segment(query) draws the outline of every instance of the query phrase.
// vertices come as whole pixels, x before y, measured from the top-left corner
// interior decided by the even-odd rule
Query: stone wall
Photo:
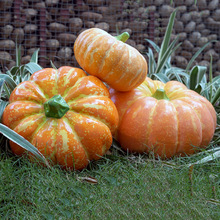
[[[210,40],[217,40],[217,42],[211,43],[196,60],[197,64],[209,66],[210,54],[213,56],[214,66],[214,71],[216,75],[220,74],[220,61],[219,57],[220,51],[220,4],[219,0],[198,0],[196,6],[193,0],[177,0],[171,5],[169,0],[82,0],[2,0],[0,3],[0,64],[9,68],[15,64],[15,45],[16,39],[22,50],[22,63],[28,62],[32,53],[38,48],[40,48],[40,64],[45,67],[50,65],[50,60],[52,60],[56,66],[66,65],[77,66],[73,51],[73,45],[76,38],[79,33],[87,28],[98,27],[103,29],[114,35],[126,30],[130,33],[131,38],[126,42],[135,47],[145,55],[148,49],[148,45],[145,39],[148,38],[160,45],[171,13],[176,7],[178,10],[172,38],[178,35],[180,36],[179,41],[183,43],[176,53],[172,60],[174,65],[184,68],[195,52]]]

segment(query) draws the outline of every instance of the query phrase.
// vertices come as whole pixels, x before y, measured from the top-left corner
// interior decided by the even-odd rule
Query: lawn
[[[1,180],[0,191],[0,218],[3,219],[194,219],[220,219],[220,205],[218,201],[220,198],[220,176],[219,171],[220,165],[220,161],[214,161],[208,164],[200,165],[195,166],[190,181],[189,170],[185,164],[193,159],[192,158],[178,159],[178,158],[165,162],[152,159],[146,156],[131,155],[127,156],[122,155],[113,149],[113,153],[96,162],[92,162],[89,167],[81,172],[64,171],[58,167],[54,167],[50,169],[31,163],[25,158],[19,158],[2,153],[0,163],[0,176]]]

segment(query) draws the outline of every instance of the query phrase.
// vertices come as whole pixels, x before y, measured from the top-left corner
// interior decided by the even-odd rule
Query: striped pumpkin
[[[19,84],[10,95],[10,103],[3,112],[2,121],[5,125],[12,129],[26,139],[37,148],[45,157],[49,158],[52,164],[58,164],[65,168],[80,170],[87,166],[90,160],[97,160],[110,148],[112,141],[112,135],[115,131],[118,123],[118,114],[115,106],[109,97],[109,92],[106,86],[97,78],[93,76],[87,76],[85,72],[81,69],[64,66],[56,70],[52,68],[46,68],[34,73],[31,77],[29,81],[25,81]],[[10,142],[11,150],[18,155],[22,155],[26,151],[13,142]]]
[[[134,48],[124,42],[129,38],[127,31],[121,35],[114,37],[102,30],[97,28],[92,28],[84,31],[78,36],[75,42],[74,47],[74,54],[76,59],[79,64],[87,73],[95,76],[105,82],[111,87],[119,91],[128,91],[135,88],[142,83],[147,75],[147,69],[148,71],[147,63],[144,57]]]
[[[173,81],[168,82],[165,84],[159,81],[148,78],[137,88],[129,92],[120,92],[110,89],[111,98],[118,110],[119,116],[119,124],[116,136],[115,137],[126,151],[142,153],[147,152],[145,153],[153,152],[157,156],[164,158],[169,158],[175,155],[189,155],[194,153],[198,150],[207,146],[211,140],[214,134],[216,126],[216,112],[212,105],[207,99],[195,92],[189,89],[184,85],[179,82]]]

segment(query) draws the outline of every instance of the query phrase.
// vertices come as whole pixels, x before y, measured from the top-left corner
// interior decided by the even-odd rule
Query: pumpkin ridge
[[[68,78],[72,73],[75,69],[76,68],[71,68],[68,72],[66,76],[65,77],[64,81],[64,85],[67,85],[68,81]],[[66,91],[66,89],[64,92],[65,95]],[[73,87],[75,85],[74,83]],[[76,83],[78,80],[75,82]]]
[[[31,145],[32,144],[34,143],[32,142],[36,134],[37,136],[38,132],[44,125],[47,121],[46,115],[45,118],[44,122],[43,122],[40,124],[39,124],[37,128],[34,132],[30,141]],[[36,147],[37,147],[37,146],[36,145]]]
[[[209,111],[212,117],[211,117],[213,121],[214,129],[215,132],[216,126],[217,121],[216,112],[212,110],[214,109],[209,107],[212,107],[212,104],[210,103],[209,102],[204,96],[203,98],[205,99],[200,99],[199,101],[203,106],[205,104],[206,107]]]
[[[123,119],[123,118],[126,113],[128,109],[132,107],[132,105],[136,103],[136,101],[143,99],[146,99],[148,97],[142,97],[144,96],[140,97],[141,96],[138,97],[131,102],[130,100],[129,105],[128,103],[127,107],[124,111],[123,114],[120,115],[120,118]],[[120,123],[119,121],[119,125],[120,127]]]
[[[146,140],[145,138],[146,142],[144,143],[148,143],[148,145],[146,147],[147,149],[151,149],[153,147],[154,149],[154,146],[148,146],[149,145],[149,141],[150,133],[151,135],[151,129],[149,129],[151,126],[153,122],[153,115],[155,111],[159,101],[157,99],[157,101],[154,107],[152,108],[148,122],[148,125],[146,131]],[[148,150],[147,150],[148,152],[150,151]],[[149,130],[150,132],[148,132]]]
[[[82,45],[81,45],[85,40],[88,36],[89,37],[90,34],[88,29],[87,32],[81,39],[78,39],[78,44],[74,44],[74,49],[75,51],[78,50],[79,47],[82,47]],[[82,51],[81,53],[78,54],[81,55]],[[81,46],[78,46],[79,45]]]
[[[67,103],[71,102],[72,101],[76,101],[82,98],[91,97],[89,96],[102,97],[108,97],[109,99],[110,95],[108,90],[106,87],[97,77],[93,76],[84,76],[77,80],[77,81],[74,86],[70,87],[70,88],[64,96],[63,94],[63,97]],[[90,85],[90,90],[88,95],[88,91],[80,91],[80,95],[79,92],[76,97],[75,95],[75,91],[77,94],[77,90],[81,88],[78,87],[82,86],[82,88],[87,88],[87,85]],[[94,84],[94,85],[91,86],[90,82]],[[90,80],[86,81],[83,80],[86,80],[88,79]],[[84,83],[86,84],[84,85],[83,83]]]
[[[83,145],[79,136],[75,130],[73,126],[69,121],[68,118],[64,117],[61,119],[64,120],[70,127],[72,131],[72,132],[76,138],[76,139],[80,144],[80,146],[84,149],[87,159],[90,160],[88,152],[84,145]]]
[[[44,112],[39,112],[41,113],[32,113],[30,114],[25,116],[25,117],[20,120],[19,121],[17,125],[16,126],[23,122],[23,121],[28,119],[28,117],[35,115],[39,115],[37,114],[42,115],[40,114],[44,115]],[[14,129],[14,128],[13,127],[13,129]]]
[[[68,100],[68,104],[71,105],[71,103],[78,101],[80,101],[84,99],[91,98],[96,98],[105,97],[109,98],[110,97],[101,94],[99,95],[88,95],[90,94],[86,95],[82,94],[83,95],[70,100],[69,102]]]
[[[57,133],[58,123],[57,121],[60,119],[54,119],[54,117],[52,123],[56,124],[55,125],[55,128],[53,129],[54,131],[54,137],[53,135],[54,139],[52,144],[53,148],[53,154],[54,158],[52,159],[54,159],[53,162],[55,163],[59,162],[57,160],[56,152],[57,154],[57,144],[56,146],[57,135],[58,131]]]
[[[82,80],[86,77],[88,76],[84,76],[84,77],[79,78],[73,86],[68,88],[65,90],[65,94],[62,95],[64,96],[62,96],[67,103],[69,103],[70,100],[66,100],[66,96],[67,97],[69,92],[73,89],[75,88],[77,91],[77,87]]]
[[[74,69],[70,69],[65,77],[62,78],[64,78],[64,82],[63,83],[65,87],[66,87],[66,86],[68,83],[68,77],[72,72],[73,70],[74,72]],[[69,90],[71,88],[67,88],[61,93],[63,94],[59,94],[64,98],[65,93],[66,95],[66,90]],[[58,85],[58,81],[57,81],[58,91],[60,91],[60,89]],[[59,76],[59,79],[58,80],[61,78]],[[62,69],[58,70],[61,71],[61,70]]]
[[[103,33],[99,34],[97,34],[96,37],[94,37],[92,41],[86,45],[86,51],[85,49],[83,57],[82,62],[85,62],[86,59],[85,59],[92,46],[93,43],[95,43],[95,41],[99,38],[103,36]],[[84,66],[83,64],[82,66]]]
[[[78,38],[75,40],[79,43],[76,44],[75,42],[74,47],[74,52],[77,51],[77,54],[79,49],[79,58],[81,56],[82,50],[80,50],[82,47],[86,47],[86,46],[88,47],[91,43],[92,41],[89,43],[85,45],[85,43],[83,46],[83,42],[87,42],[87,38],[90,38],[90,33],[92,30],[93,29],[89,29],[85,31],[85,35],[80,39]],[[103,33],[99,32],[99,34],[97,34],[95,38],[96,38],[101,35],[103,35]]]
[[[49,158],[53,164],[56,164],[57,162],[56,154],[57,150],[56,142],[57,128],[58,125],[57,120],[59,119],[46,118],[45,122],[42,123],[36,130],[35,135],[32,136],[31,143],[36,146],[41,153],[47,158]],[[52,124],[52,130],[49,132],[53,134],[52,137],[52,142],[49,146],[48,143],[49,142],[46,142],[46,146],[39,146],[37,140],[41,138],[43,137],[40,134],[39,136],[39,132],[42,128],[42,131],[45,131],[45,127],[46,123],[49,128]],[[51,149],[53,149],[51,154]],[[35,138],[36,140],[34,143]]]
[[[84,46],[85,48],[85,45],[82,45],[85,40],[87,40],[88,37],[90,37],[90,33],[88,29],[87,31],[84,32],[86,32],[81,39],[76,39],[78,43],[79,44],[74,44],[74,45],[73,49],[75,54],[76,50],[78,54],[80,57],[82,52],[81,50],[78,49],[81,48]],[[79,50],[79,53],[78,51]]]
[[[104,82],[105,80],[106,82],[106,78],[107,80],[113,73],[117,76],[114,72],[115,69],[117,69],[117,66],[123,61],[124,57],[125,55],[126,57],[126,55],[125,51],[118,61],[114,66],[115,67],[111,68],[111,71],[102,78]],[[126,47],[123,48],[128,49]],[[112,82],[115,82],[115,78],[114,81]]]
[[[38,86],[38,88],[44,95],[47,100],[49,99],[49,95],[47,95],[44,91],[34,80],[30,80],[30,82],[36,86],[37,88]]]
[[[180,136],[179,122],[178,113],[175,105],[170,99],[170,104],[173,105],[173,109],[175,109],[175,113],[177,126],[176,125],[177,131],[177,137],[175,138],[177,138],[175,146],[177,146],[175,148],[175,152],[178,152],[179,145],[180,143],[179,144]]]
[[[137,70],[136,75],[133,76],[133,79],[131,79],[129,85],[131,86],[132,83],[134,88],[134,84],[136,88],[138,84],[137,82],[144,82],[143,81],[143,80],[142,76],[143,78],[143,74],[139,74],[145,70],[146,71],[147,71],[147,63],[145,63],[146,65],[143,65],[143,62],[141,62],[142,66],[141,64],[140,67],[138,71]],[[130,45],[128,48],[129,52],[129,57],[132,52],[131,47],[130,49]],[[146,61],[142,55],[141,54],[141,59],[145,61]],[[141,78],[142,78],[142,80],[140,80]],[[140,84],[142,83],[138,83]]]
[[[25,81],[21,83],[20,83],[17,87],[15,91],[19,90],[19,93],[21,89],[22,90],[28,91],[32,94],[37,97],[39,97],[39,99],[44,99],[45,102],[46,100],[47,99],[42,91],[38,85],[32,81]],[[43,102],[39,100],[39,101],[33,99],[29,99],[30,94],[24,94],[23,93],[22,98],[25,98],[23,99],[22,100],[20,96],[19,99],[15,99],[15,101],[31,101],[37,104],[42,104]],[[14,102],[14,97],[15,96],[11,96],[9,100],[10,102],[12,98],[13,99],[12,102]],[[17,94],[16,93],[15,97],[18,98]],[[30,88],[25,88],[28,87]],[[25,100],[26,99],[28,100]]]
[[[182,88],[179,89],[172,92],[167,92],[167,95],[170,100],[172,100],[179,99],[183,97],[187,97],[187,95],[183,93],[179,93],[181,92],[179,91],[184,91],[189,89],[180,89]],[[174,96],[174,97],[171,96],[175,95]],[[179,95],[181,94],[182,96]],[[165,90],[166,92],[166,89]]]
[[[20,102],[30,103],[33,103],[40,106],[44,104],[42,103],[40,103],[34,100],[16,100],[12,102],[9,104],[13,103]]]
[[[98,48],[97,48],[93,49],[93,50],[90,54],[88,65],[91,66],[94,62],[94,55],[98,50]]]
[[[112,50],[113,46],[115,45],[117,41],[114,42],[114,43],[110,45],[109,49],[105,52],[105,56],[103,57],[102,58],[102,63],[101,63],[99,68],[98,73],[101,73],[105,64],[105,62],[109,55],[111,50]]]
[[[52,97],[57,94],[57,85],[56,78],[57,70],[53,68],[47,68],[40,70],[31,75],[30,81],[33,82],[38,85],[38,86],[41,90],[47,99],[51,98]],[[48,78],[46,79],[41,76],[47,76]]]
[[[26,118],[30,116],[30,115],[43,113],[44,112],[43,108],[41,104],[32,102],[30,101],[28,101],[24,100],[26,101],[21,100],[23,101],[17,100],[19,101],[15,101],[11,103],[9,103],[9,104],[6,108],[7,111],[9,107],[10,109],[12,104],[13,105],[17,103],[24,102],[33,103],[37,105],[39,106],[37,107],[40,107],[39,111],[34,113],[30,112],[29,114],[24,115],[24,114],[18,118],[19,117],[14,118],[15,122],[16,121],[15,125],[12,124],[13,121],[10,120],[10,115],[7,116],[7,119],[5,119],[6,117],[4,113],[3,112],[2,119],[3,123],[12,129],[17,126],[20,122],[21,121]],[[9,121],[6,120],[9,119]]]
[[[141,71],[140,71],[138,76],[135,81],[133,81],[134,86],[132,87],[134,88],[141,84],[142,83],[136,83],[139,82],[143,82],[143,81],[145,77],[143,79],[143,74],[139,74],[142,72],[143,72],[144,68],[147,72],[147,68],[145,68],[142,64],[142,68]]]
[[[77,136],[77,139],[84,150],[88,160],[91,160],[91,156],[90,156],[88,151],[86,147],[83,145],[79,136],[75,130],[73,126],[69,121],[67,118],[69,126],[71,127],[72,131],[75,136],[76,138]],[[86,118],[90,118],[97,122],[101,122],[95,118],[91,117],[91,116],[81,113],[80,114],[83,118],[84,114],[86,117]],[[109,127],[108,128],[109,130]]]
[[[126,71],[123,72],[123,74],[121,74],[120,78],[119,78],[114,82],[117,83],[121,81],[119,80],[122,80],[126,75],[129,70],[129,66],[127,66]],[[124,47],[126,48],[128,52],[123,54],[126,54],[124,55],[128,54],[128,56],[127,60],[129,60],[129,63],[127,64],[130,64],[131,50],[130,51],[129,47]],[[133,76],[131,80],[130,78],[129,87],[131,85],[132,81],[135,77]],[[138,74],[142,71],[138,70]]]
[[[80,112],[79,110],[79,112],[75,110],[70,109],[69,111],[73,112],[77,114],[79,114],[86,117],[94,120],[95,121],[100,122],[106,126],[110,129],[110,127],[111,127],[109,123],[106,123],[108,122],[104,119],[100,117],[96,116],[96,117],[89,114],[89,111],[88,113],[84,112]]]
[[[41,114],[43,118],[44,117],[45,117],[43,113],[38,113],[36,114],[31,114],[20,120],[13,129],[14,130],[24,122],[22,121],[28,120],[28,119],[30,116],[39,115],[39,119]],[[38,129],[38,128],[33,132],[34,135]],[[37,126],[39,127],[42,123],[43,125],[43,122],[39,125]]]
[[[142,72],[142,70],[140,67],[138,71],[137,70],[137,75],[133,76],[133,79],[130,79],[129,86],[131,86],[133,89],[135,84],[135,87],[137,83],[141,77],[142,77],[140,73]],[[128,70],[121,76],[122,77],[115,82],[117,83],[121,82],[119,81],[123,79],[124,76],[125,78],[127,71],[128,73]],[[134,84],[133,85],[133,86],[130,85]],[[136,77],[137,76],[139,77]]]
[[[145,97],[149,97],[147,96],[151,97],[153,93],[152,92],[150,88],[146,85],[143,83],[141,85],[136,88],[137,89],[142,92],[145,96]],[[146,92],[148,93],[150,94],[146,94]]]
[[[192,105],[191,105],[187,102],[183,100],[180,99],[178,100],[186,104],[183,105],[186,106],[191,109],[189,110],[193,112],[194,112],[197,117],[199,120],[199,122],[201,130],[201,140],[199,144],[197,145],[199,146],[195,146],[191,144],[192,148],[196,148],[195,149],[201,146],[202,140],[203,139],[202,135],[203,137],[202,132],[202,123],[200,117],[199,117],[197,112],[196,109],[194,109]],[[191,117],[192,123],[194,125],[195,125],[195,121],[194,117]],[[180,145],[179,144],[177,151],[177,153],[180,152],[179,149]],[[185,150],[186,152],[188,151],[186,150]]]
[[[147,81],[146,79],[143,83],[144,84],[140,84],[143,85],[144,89],[146,89],[146,88],[150,91],[151,95],[152,96],[156,90],[157,90],[158,86],[154,81],[147,77]],[[147,83],[149,81],[153,84],[149,84],[149,82],[147,85],[146,81]]]
[[[45,124],[44,123],[46,123],[46,116],[44,114],[45,119],[44,122],[42,122],[42,123],[37,126],[39,127],[35,130],[34,134],[35,132],[36,134],[40,127],[41,127]],[[43,114],[42,112],[41,114]],[[34,114],[33,113],[33,115],[34,115]]]
[[[193,106],[192,106],[190,102],[188,104],[188,100],[183,100],[179,99],[182,101],[185,103],[186,103],[191,106],[191,107],[194,111],[198,117],[199,119],[202,130],[202,143],[204,138],[203,132],[204,130],[203,128],[204,124],[202,122],[202,115],[200,115],[197,109]],[[205,108],[207,113],[210,115],[214,129],[213,127],[213,133],[214,135],[215,127],[215,122],[212,116],[212,112],[211,114],[209,107],[208,109],[207,105],[203,105],[204,104],[204,103],[199,100],[194,100],[194,102],[197,102],[202,105],[204,106],[202,107]],[[201,142],[200,146],[203,147],[201,146],[202,144]]]
[[[177,127],[176,121],[177,119],[176,114],[175,107],[171,102],[164,100],[157,100],[157,104],[153,110],[152,118],[150,118],[151,125],[148,129],[150,134],[149,135],[149,142],[152,146],[149,147],[150,151],[152,151],[157,155],[159,154],[162,159],[168,158],[174,154],[174,150],[176,150],[178,138],[177,135],[178,128]],[[159,119],[158,123],[155,122]],[[168,122],[171,121],[171,123]],[[175,148],[172,147],[175,146]]]
[[[29,119],[30,118],[26,118],[23,120],[19,121],[19,122],[13,129],[14,131],[20,135],[25,139],[30,142],[31,142],[33,136],[36,130],[35,128],[38,127],[38,123],[42,124],[41,123],[41,121],[43,121],[45,117],[44,116],[43,114],[39,114],[38,118],[37,116],[36,118],[35,115],[31,115],[33,116]],[[21,155],[26,152],[29,152],[27,151],[16,143],[12,141],[10,141],[10,146],[13,153],[17,155]]]

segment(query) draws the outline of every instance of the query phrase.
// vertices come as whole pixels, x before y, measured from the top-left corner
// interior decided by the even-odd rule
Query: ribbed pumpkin
[[[216,127],[216,113],[212,105],[207,99],[195,92],[189,89],[184,85],[175,81],[171,81],[165,84],[159,81],[154,81],[148,78],[137,88],[129,92],[118,92],[110,88],[110,95],[118,110],[119,114],[119,125],[117,135],[114,136],[119,142],[121,144],[122,148],[131,152],[137,152],[141,153],[146,152],[153,152],[156,157],[169,158],[175,155],[188,155],[192,154],[201,148],[204,148],[208,145],[212,138]]]
[[[124,43],[127,39],[129,37],[127,32],[122,34],[117,37],[112,36],[106,32],[98,28],[92,28],[84,31],[78,36],[74,44],[74,54],[76,59],[81,67],[89,74],[96,76],[103,81],[116,90],[121,91],[128,91],[136,87],[142,83],[147,75],[147,63],[144,57],[133,47],[125,43]]]
[[[42,154],[51,160],[52,164],[58,164],[65,168],[75,169],[80,170],[87,166],[90,160],[97,160],[110,148],[112,141],[112,134],[116,129],[118,122],[118,114],[115,106],[109,97],[109,92],[106,86],[97,78],[93,76],[87,76],[82,69],[65,66],[56,70],[52,68],[43,69],[34,73],[29,80],[21,83],[15,88],[10,97],[10,103],[4,111],[2,119],[4,124],[22,136],[38,148]],[[15,154],[20,155],[24,153],[24,149],[12,142],[10,142],[11,149]]]

